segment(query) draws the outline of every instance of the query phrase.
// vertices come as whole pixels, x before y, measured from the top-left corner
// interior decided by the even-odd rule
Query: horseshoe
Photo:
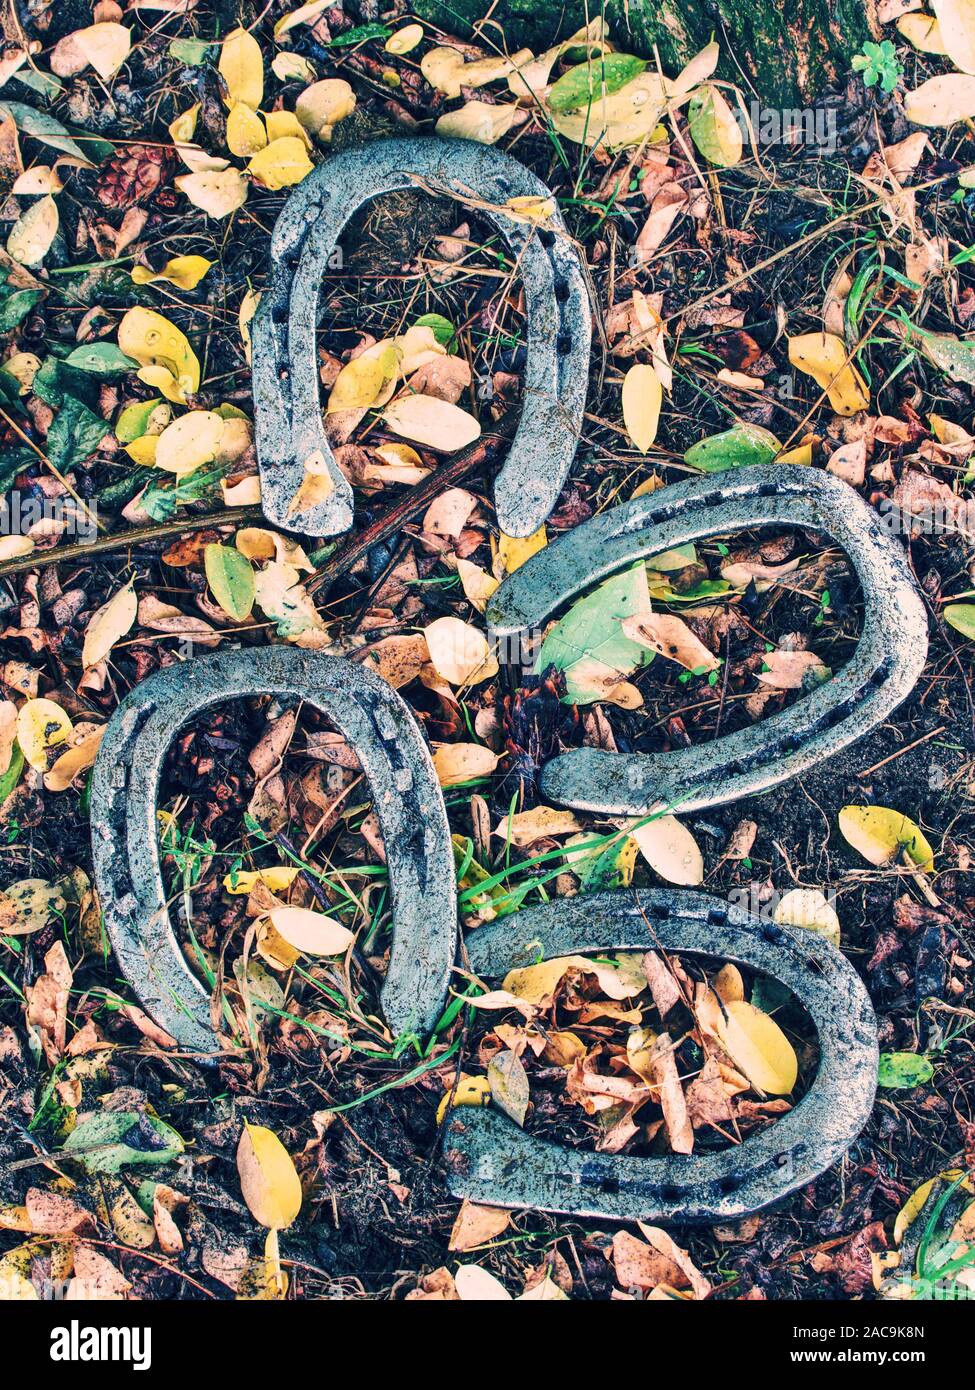
[[[908,696],[923,668],[927,651],[927,621],[924,606],[900,546],[883,527],[876,513],[847,484],[827,473],[800,466],[747,467],[718,481],[708,477],[679,483],[621,505],[575,528],[535,555],[501,585],[487,605],[487,621],[503,648],[515,635],[539,624],[564,602],[626,564],[693,541],[769,523],[824,532],[844,549],[856,572],[864,597],[864,627],[853,657],[836,676],[789,708],[754,727],[697,747],[647,755],[582,748],[555,757],[541,770],[543,796],[572,807],[609,814],[639,815],[667,804],[684,813],[763,792],[836,754],[882,722]]]
[[[457,1108],[448,1122],[445,1153],[451,1193],[481,1203],[611,1219],[707,1223],[741,1217],[802,1188],[839,1160],[861,1131],[871,1113],[876,1087],[878,1052],[876,1023],[866,990],[846,959],[819,934],[762,923],[742,910],[697,893],[668,890],[617,890],[547,903],[479,928],[467,937],[472,972],[489,979],[544,958],[599,950],[653,951],[716,956],[761,970],[787,986],[810,1013],[818,1034],[820,1064],[813,1086],[790,1112],[740,1145],[717,1152],[648,1158],[581,1152],[529,1135],[495,1111]]]
[[[300,697],[335,723],[357,753],[371,788],[386,848],[394,927],[392,952],[382,998],[385,1017],[396,1033],[431,1030],[440,1015],[456,950],[455,878],[451,842],[443,796],[428,752],[405,702],[377,675],[344,659],[279,646],[218,653],[163,670],[139,684],[119,706],[108,726],[94,766],[91,797],[94,872],[109,937],[122,970],[148,1013],[185,1048],[211,1052],[220,1048],[210,1021],[210,999],[185,960],[170,921],[162,878],[156,819],[156,802],[164,756],[178,729],[208,706],[262,693]]]
[[[586,394],[591,326],[589,303],[580,258],[557,211],[541,229],[509,215],[502,205],[513,197],[552,198],[548,187],[510,155],[469,141],[419,137],[379,140],[334,156],[308,176],[289,198],[275,225],[271,246],[273,270],[252,325],[255,426],[264,513],[275,526],[301,534],[335,536],[350,528],[353,517],[352,490],[336,462],[322,423],[316,342],[320,282],[344,224],[364,202],[389,192],[422,186],[449,196],[468,198],[498,228],[516,259],[525,294],[527,331],[524,403],[517,433],[494,488],[500,529],[522,538],[536,531],[552,509],[569,471],[579,437]],[[328,478],[331,494],[302,511],[295,508],[307,464]]]

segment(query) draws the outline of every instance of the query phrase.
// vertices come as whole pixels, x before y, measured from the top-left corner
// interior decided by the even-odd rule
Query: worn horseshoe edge
[[[808,1010],[817,1030],[821,1062],[813,1086],[791,1111],[741,1145],[714,1153],[644,1158],[576,1151],[527,1134],[497,1112],[463,1107],[451,1113],[444,1145],[451,1194],[480,1203],[610,1219],[705,1223],[739,1217],[767,1205],[808,1184],[841,1158],[869,1120],[876,1089],[878,1050],[875,1016],[863,984],[841,953],[814,931],[795,932],[758,920],[742,910],[700,894],[666,890],[617,890],[539,906],[470,932],[466,942],[472,972],[488,980],[544,958],[597,952],[658,950],[717,957],[758,969],[782,982]]]
[[[207,1052],[220,1047],[210,1021],[210,998],[186,962],[170,921],[162,880],[156,818],[157,793],[165,754],[180,728],[212,704],[265,694],[298,697],[326,715],[354,747],[370,786],[386,849],[394,927],[392,952],[381,998],[386,1018],[395,1033],[431,1031],[441,1012],[456,951],[455,877],[451,841],[443,796],[429,754],[405,702],[377,675],[344,659],[280,646],[218,653],[165,669],[139,684],[119,706],[107,728],[93,769],[91,830],[95,879],[111,943],[123,972],[149,1014],[185,1048]]]
[[[353,491],[336,462],[322,423],[316,343],[320,283],[344,225],[363,203],[383,194],[423,185],[446,196],[473,198],[477,207],[501,232],[517,260],[526,300],[527,352],[521,422],[494,487],[500,529],[515,538],[530,535],[544,522],[562,489],[578,444],[586,394],[591,327],[589,300],[580,258],[557,211],[542,229],[507,215],[499,205],[514,197],[552,198],[546,185],[510,155],[470,141],[418,137],[382,139],[331,157],[306,178],[288,200],[275,225],[271,243],[272,273],[251,327],[256,438],[264,513],[273,524],[298,534],[333,536],[348,530],[353,521]],[[333,489],[326,499],[300,512],[294,509],[307,462],[328,473]]]
[[[761,793],[834,755],[883,721],[910,692],[922,672],[927,652],[927,615],[901,546],[885,529],[878,515],[847,484],[827,473],[800,466],[747,467],[734,475],[684,481],[617,507],[576,528],[536,554],[501,585],[488,604],[486,618],[504,654],[514,636],[539,625],[563,603],[606,576],[639,559],[691,542],[756,526],[804,527],[825,533],[844,549],[858,576],[864,599],[864,626],[853,658],[834,677],[787,709],[756,726],[701,746],[655,754],[623,754],[583,748],[553,758],[541,771],[541,789],[546,798],[587,811],[635,815],[668,805],[684,813]]]

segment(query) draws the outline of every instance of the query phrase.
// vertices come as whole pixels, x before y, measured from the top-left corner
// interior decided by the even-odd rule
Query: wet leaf
[[[947,623],[969,640],[975,640],[975,604],[956,603],[947,605],[943,610],[942,616]]]
[[[550,629],[543,642],[535,668],[536,673],[542,673],[551,665],[566,675],[566,702],[588,703],[607,698],[609,692],[633,671],[653,659],[648,649],[625,635],[622,622],[650,615],[650,604],[645,565],[641,562],[600,584],[593,592],[576,601],[563,618]]]
[[[459,687],[479,683],[498,674],[498,663],[490,652],[486,635],[472,625],[451,615],[434,620],[424,631],[431,662],[439,675],[451,684]]]
[[[467,139],[491,146],[509,132],[515,123],[524,120],[525,113],[516,104],[494,104],[473,99],[457,110],[446,113],[438,118],[435,128],[437,135],[446,138]]]
[[[409,53],[423,40],[424,34],[423,26],[418,23],[411,23],[397,29],[386,41],[384,45],[384,51],[397,56],[403,56]]]
[[[64,1142],[63,1151],[91,1173],[116,1173],[122,1168],[169,1163],[184,1151],[183,1141],[177,1132],[158,1118],[147,1113],[110,1111],[93,1113],[79,1122]]]
[[[270,1129],[245,1123],[237,1149],[237,1164],[243,1198],[254,1219],[260,1224],[272,1230],[286,1229],[296,1218],[302,1205],[302,1190],[292,1159],[278,1137]]]
[[[730,429],[700,441],[689,449],[684,456],[686,463],[707,473],[718,472],[737,467],[769,464],[781,450],[781,443],[774,434],[760,426],[746,422],[740,422]]]
[[[220,171],[203,171],[178,176],[174,183],[190,200],[194,205],[200,208],[209,216],[216,219],[222,219],[243,206],[248,196],[248,183],[246,178],[238,169],[228,169]]]
[[[231,109],[227,119],[226,132],[227,146],[231,153],[238,157],[247,158],[264,149],[268,142],[268,135],[263,121],[257,112],[243,102],[238,101]]]
[[[276,190],[297,184],[309,174],[314,167],[310,159],[304,141],[294,136],[285,136],[273,140],[251,158],[247,167],[248,172],[267,189]]]
[[[647,66],[645,59],[622,53],[606,53],[571,68],[552,85],[548,95],[548,106],[555,113],[567,113],[588,105],[603,96],[611,96],[644,71]]]
[[[224,425],[223,418],[213,411],[191,411],[168,424],[158,439],[154,460],[156,467],[178,475],[189,473],[213,461],[221,441]]]
[[[136,307],[127,311],[120,323],[118,331],[118,346],[123,353],[141,364],[140,376],[144,380],[158,368],[165,374],[159,380],[160,390],[166,377],[171,383],[170,390],[175,393],[175,399],[185,403],[185,396],[197,392],[200,382],[200,364],[185,335],[163,315],[141,307]]]
[[[498,1279],[488,1271],[477,1265],[460,1265],[455,1273],[455,1285],[458,1298],[462,1301],[513,1301],[510,1295]]]
[[[248,895],[259,883],[273,893],[281,893],[288,889],[300,872],[299,868],[294,866],[273,866],[255,871],[239,870],[235,873],[225,875],[222,882],[224,890],[233,895]]]
[[[329,78],[312,84],[299,95],[295,108],[295,114],[299,123],[308,134],[323,141],[328,141],[335,124],[352,114],[356,104],[356,97],[349,83],[343,79]]]
[[[701,851],[690,830],[673,815],[663,815],[643,824],[635,823],[628,826],[628,833],[635,841],[642,856],[654,871],[667,882],[687,886],[701,885],[704,878],[704,863]]]
[[[6,248],[12,259],[27,267],[37,266],[41,264],[50,248],[58,230],[59,222],[58,209],[53,197],[47,195],[31,205],[18,219],[7,237]]]
[[[774,909],[773,920],[779,925],[812,930],[823,936],[839,949],[841,942],[841,925],[835,910],[820,890],[797,888],[785,893]]]

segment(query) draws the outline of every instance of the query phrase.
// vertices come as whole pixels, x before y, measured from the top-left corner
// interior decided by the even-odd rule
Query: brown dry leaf
[[[697,1269],[684,1249],[678,1246],[667,1232],[657,1227],[638,1222],[638,1227],[645,1238],[657,1252],[673,1262],[679,1269],[683,1277],[672,1282],[681,1287],[685,1282],[692,1290],[696,1298],[701,1299],[706,1298],[711,1291],[711,1285]]]
[[[97,1250],[87,1244],[80,1244],[75,1248],[74,1257],[73,1276],[69,1282],[65,1295],[66,1301],[125,1301],[132,1285],[108,1259]]]
[[[669,1257],[625,1230],[615,1232],[612,1245],[612,1258],[617,1280],[624,1289],[637,1289],[650,1290],[661,1284],[671,1284],[682,1281],[680,1267]]]
[[[678,216],[686,210],[691,202],[687,191],[680,183],[668,182],[662,186],[654,196],[650,212],[636,240],[633,251],[637,263],[646,263],[665,240]]]
[[[27,999],[27,1022],[38,1029],[46,1056],[51,1065],[55,1065],[65,1051],[68,1001],[73,975],[62,943],[57,940],[44,957],[45,971],[32,986],[27,986],[25,992]]]
[[[689,1119],[695,1128],[710,1126],[717,1128],[732,1122],[733,1114],[729,1094],[719,1064],[713,1056],[708,1056],[701,1070],[688,1086],[686,1097]]]
[[[421,633],[409,634],[395,634],[380,640],[369,649],[365,664],[375,671],[394,689],[399,689],[418,677],[423,666],[430,658],[425,636]]]
[[[678,1074],[672,1040],[666,1031],[658,1037],[651,1048],[650,1065],[659,1090],[658,1098],[664,1115],[664,1121],[672,1152],[688,1154],[693,1151],[693,1132],[688,1115],[686,1102]]]
[[[790,690],[801,690],[808,678],[820,683],[829,677],[831,671],[815,653],[807,651],[774,650],[763,654],[763,663],[767,669],[755,672],[756,679],[777,689]]]
[[[682,999],[682,993],[674,972],[659,952],[646,952],[642,958],[642,967],[647,979],[655,1006],[661,1018],[665,1018],[670,1009]]]
[[[455,539],[460,536],[476,504],[476,500],[470,492],[459,488],[451,488],[442,493],[429,507],[423,517],[422,530],[426,533]]]
[[[621,628],[625,636],[696,673],[704,673],[718,668],[721,662],[697,637],[687,623],[678,617],[656,613],[649,613],[622,620]]]
[[[523,1064],[515,1052],[506,1050],[497,1055],[488,1066],[488,1078],[493,1102],[519,1126],[523,1126],[530,1099],[528,1077]]]
[[[465,1198],[456,1218],[450,1237],[448,1249],[454,1252],[463,1253],[488,1243],[507,1229],[511,1221],[511,1212],[500,1208],[480,1206]]]

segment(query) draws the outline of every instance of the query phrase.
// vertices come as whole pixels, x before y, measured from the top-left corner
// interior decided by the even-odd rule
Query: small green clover
[[[853,71],[861,72],[865,87],[871,87],[879,83],[882,91],[887,94],[893,91],[903,75],[903,69],[897,60],[895,46],[890,40],[884,40],[880,44],[870,41],[864,43],[862,53],[854,56],[852,60]]]

